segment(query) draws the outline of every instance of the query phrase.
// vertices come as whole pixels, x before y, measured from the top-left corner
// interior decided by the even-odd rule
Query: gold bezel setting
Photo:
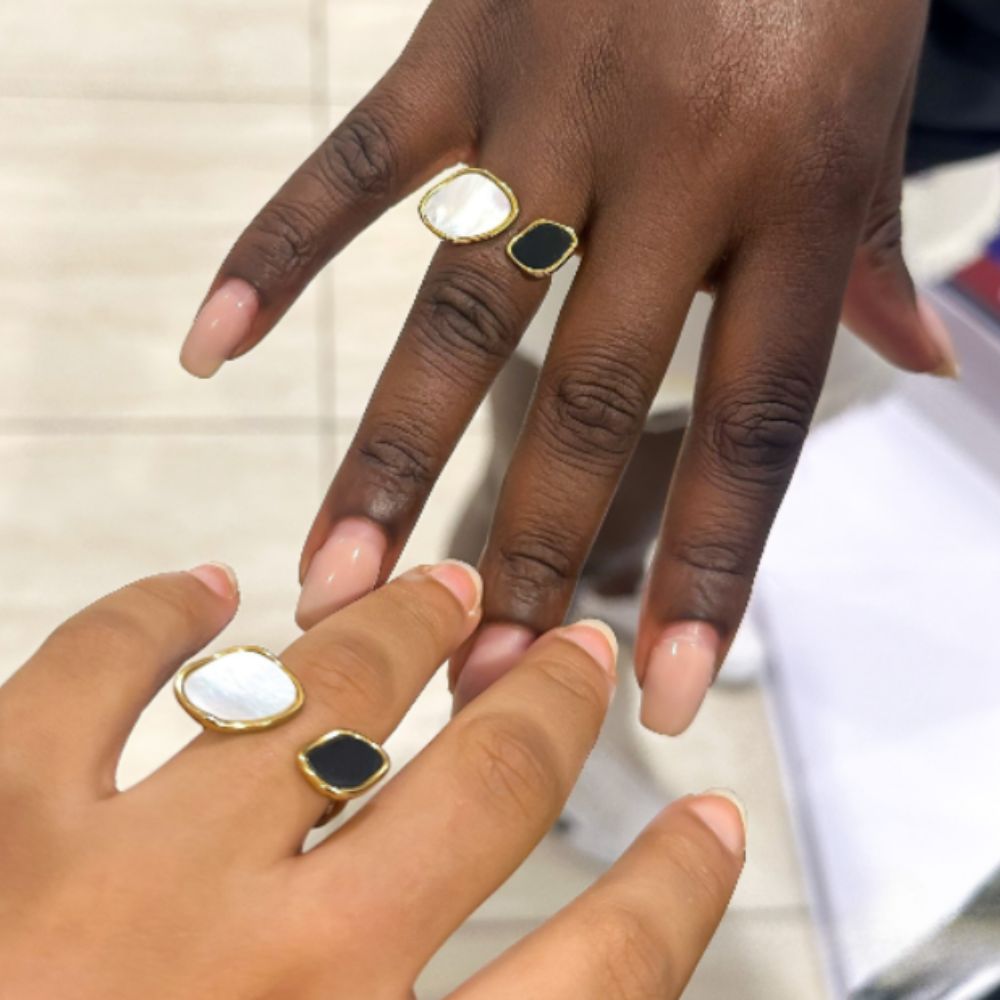
[[[579,238],[574,228],[548,219],[541,218],[535,221],[511,238],[507,245],[506,250],[508,256],[521,271],[533,277],[540,278],[549,277],[561,268],[576,252],[579,247]],[[553,227],[560,230],[569,236],[569,245],[565,252],[551,264],[541,268],[532,267],[519,260],[515,254],[515,248],[518,242],[535,230],[542,226]]]
[[[297,756],[297,763],[305,778],[316,791],[337,802],[346,802],[363,794],[379,782],[391,768],[390,759],[381,745],[356,731],[348,729],[335,729],[324,734],[300,750]],[[360,784],[351,786],[340,786],[332,784],[315,770],[309,756],[310,752],[332,742],[338,741],[348,739],[362,743],[375,752],[381,760],[379,767]]]
[[[174,680],[174,694],[181,707],[196,721],[207,729],[224,733],[255,732],[272,728],[283,723],[298,713],[304,704],[305,696],[300,680],[269,650],[259,645],[240,645],[229,647],[185,665],[177,674]],[[293,703],[280,713],[258,719],[244,720],[233,720],[223,719],[201,709],[189,699],[184,689],[187,678],[210,663],[239,652],[248,652],[260,655],[269,660],[288,677],[294,686],[295,696]]]
[[[520,213],[520,206],[517,198],[507,184],[487,169],[479,167],[463,167],[453,172],[431,187],[422,197],[418,206],[418,211],[421,221],[435,236],[444,241],[458,245],[467,245],[492,239],[509,229],[517,219]],[[485,177],[499,187],[509,201],[511,209],[504,221],[499,225],[488,231],[471,237],[453,237],[440,230],[429,221],[426,214],[426,206],[435,194],[455,180],[467,174],[477,174]]]

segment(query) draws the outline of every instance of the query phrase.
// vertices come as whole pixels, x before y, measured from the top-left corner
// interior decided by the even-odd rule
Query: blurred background
[[[298,553],[304,534],[400,326],[433,248],[410,200],[392,211],[327,269],[264,345],[205,384],[184,374],[176,361],[180,343],[215,269],[244,223],[394,59],[423,9],[415,0],[34,0],[0,7],[0,555],[2,676],[17,666],[57,622],[102,593],[140,575],[221,558],[237,568],[244,608],[222,640],[282,647],[292,638]],[[646,777],[632,804],[607,806],[624,832],[669,796],[720,785],[736,788],[750,806],[750,860],[732,909],[689,991],[692,1000],[838,997],[898,974],[904,987],[879,986],[864,996],[957,997],[959,992],[917,992],[929,980],[913,958],[985,883],[1000,858],[1000,656],[992,634],[1000,585],[1000,280],[1000,248],[986,245],[1000,227],[1000,167],[986,160],[911,187],[909,217],[915,265],[933,283],[966,365],[962,383],[902,378],[817,429],[765,559],[754,616],[761,661],[740,683],[717,688],[690,734],[669,743],[636,730],[633,684],[623,685],[612,754],[632,753]],[[604,851],[567,823],[465,927],[426,972],[419,996],[432,1000],[582,889],[602,869]],[[430,504],[404,563],[440,558],[454,518],[479,478],[488,438],[483,417],[473,425]],[[121,780],[129,784],[189,739],[194,726],[166,694],[152,704],[129,748]],[[389,749],[405,759],[450,712],[443,678],[437,678]],[[973,1000],[990,995],[989,964],[976,952]],[[591,776],[581,794],[600,799],[604,771]]]

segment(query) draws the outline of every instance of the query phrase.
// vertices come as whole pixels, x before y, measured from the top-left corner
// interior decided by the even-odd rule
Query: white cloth
[[[1000,576],[1000,478],[960,447],[926,414],[931,407],[895,394],[830,423],[810,439],[765,555],[757,586],[756,611],[764,616],[771,653],[775,716],[807,849],[819,918],[837,987],[856,986],[907,950],[953,912],[1000,863],[1000,799],[995,792],[1000,766],[1000,644],[995,633]],[[968,418],[953,433],[986,456],[1000,454],[1000,413],[980,416],[970,401]],[[962,396],[963,385],[922,379],[919,394]]]

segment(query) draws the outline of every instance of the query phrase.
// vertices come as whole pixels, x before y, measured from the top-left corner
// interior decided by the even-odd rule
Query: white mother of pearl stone
[[[231,723],[260,721],[282,714],[294,706],[298,697],[298,690],[290,675],[268,656],[252,650],[235,650],[216,657],[190,672],[184,679],[182,686],[184,696],[197,710],[218,720]]]
[[[427,195],[421,204],[420,211],[422,219],[439,237],[456,242],[470,242],[496,235],[512,223],[517,213],[514,198],[489,175],[473,169],[468,169],[447,178]]]

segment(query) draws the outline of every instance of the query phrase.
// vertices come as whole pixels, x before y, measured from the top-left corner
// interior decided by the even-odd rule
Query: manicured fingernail
[[[917,306],[922,326],[926,335],[937,347],[941,356],[940,364],[930,372],[942,377],[956,379],[960,377],[960,367],[950,332],[934,307],[923,296],[918,296]]]
[[[378,581],[387,544],[383,531],[372,522],[361,518],[349,518],[337,524],[320,550],[315,553],[306,574],[296,613],[297,622],[304,628],[309,628],[330,614],[371,591]]]
[[[225,563],[217,562],[210,562],[191,569],[188,572],[220,597],[230,600],[239,594],[238,581],[234,570]]]
[[[458,711],[511,669],[524,654],[537,637],[532,631],[523,626],[499,624],[486,626],[478,635],[456,683],[454,691],[454,710]]]
[[[482,601],[483,583],[480,575],[474,567],[457,560],[447,560],[428,569],[427,574],[443,585],[452,593],[469,615],[474,615],[478,610]]]
[[[728,851],[739,857],[744,857],[746,847],[747,811],[740,799],[729,789],[711,789],[690,800],[689,806],[709,828]]]
[[[618,652],[618,641],[612,629],[605,623],[596,619],[585,619],[577,622],[567,628],[560,630],[558,635],[582,648],[604,671],[613,685],[616,679],[616,668]]]
[[[190,373],[201,378],[208,378],[215,374],[247,336],[259,309],[259,298],[254,288],[242,279],[229,279],[214,292],[201,308],[182,346],[180,358],[182,366]]]
[[[675,736],[684,732],[695,718],[715,675],[719,642],[715,628],[703,622],[686,622],[667,627],[651,653],[643,682],[643,691],[640,717],[643,725],[655,732]]]

